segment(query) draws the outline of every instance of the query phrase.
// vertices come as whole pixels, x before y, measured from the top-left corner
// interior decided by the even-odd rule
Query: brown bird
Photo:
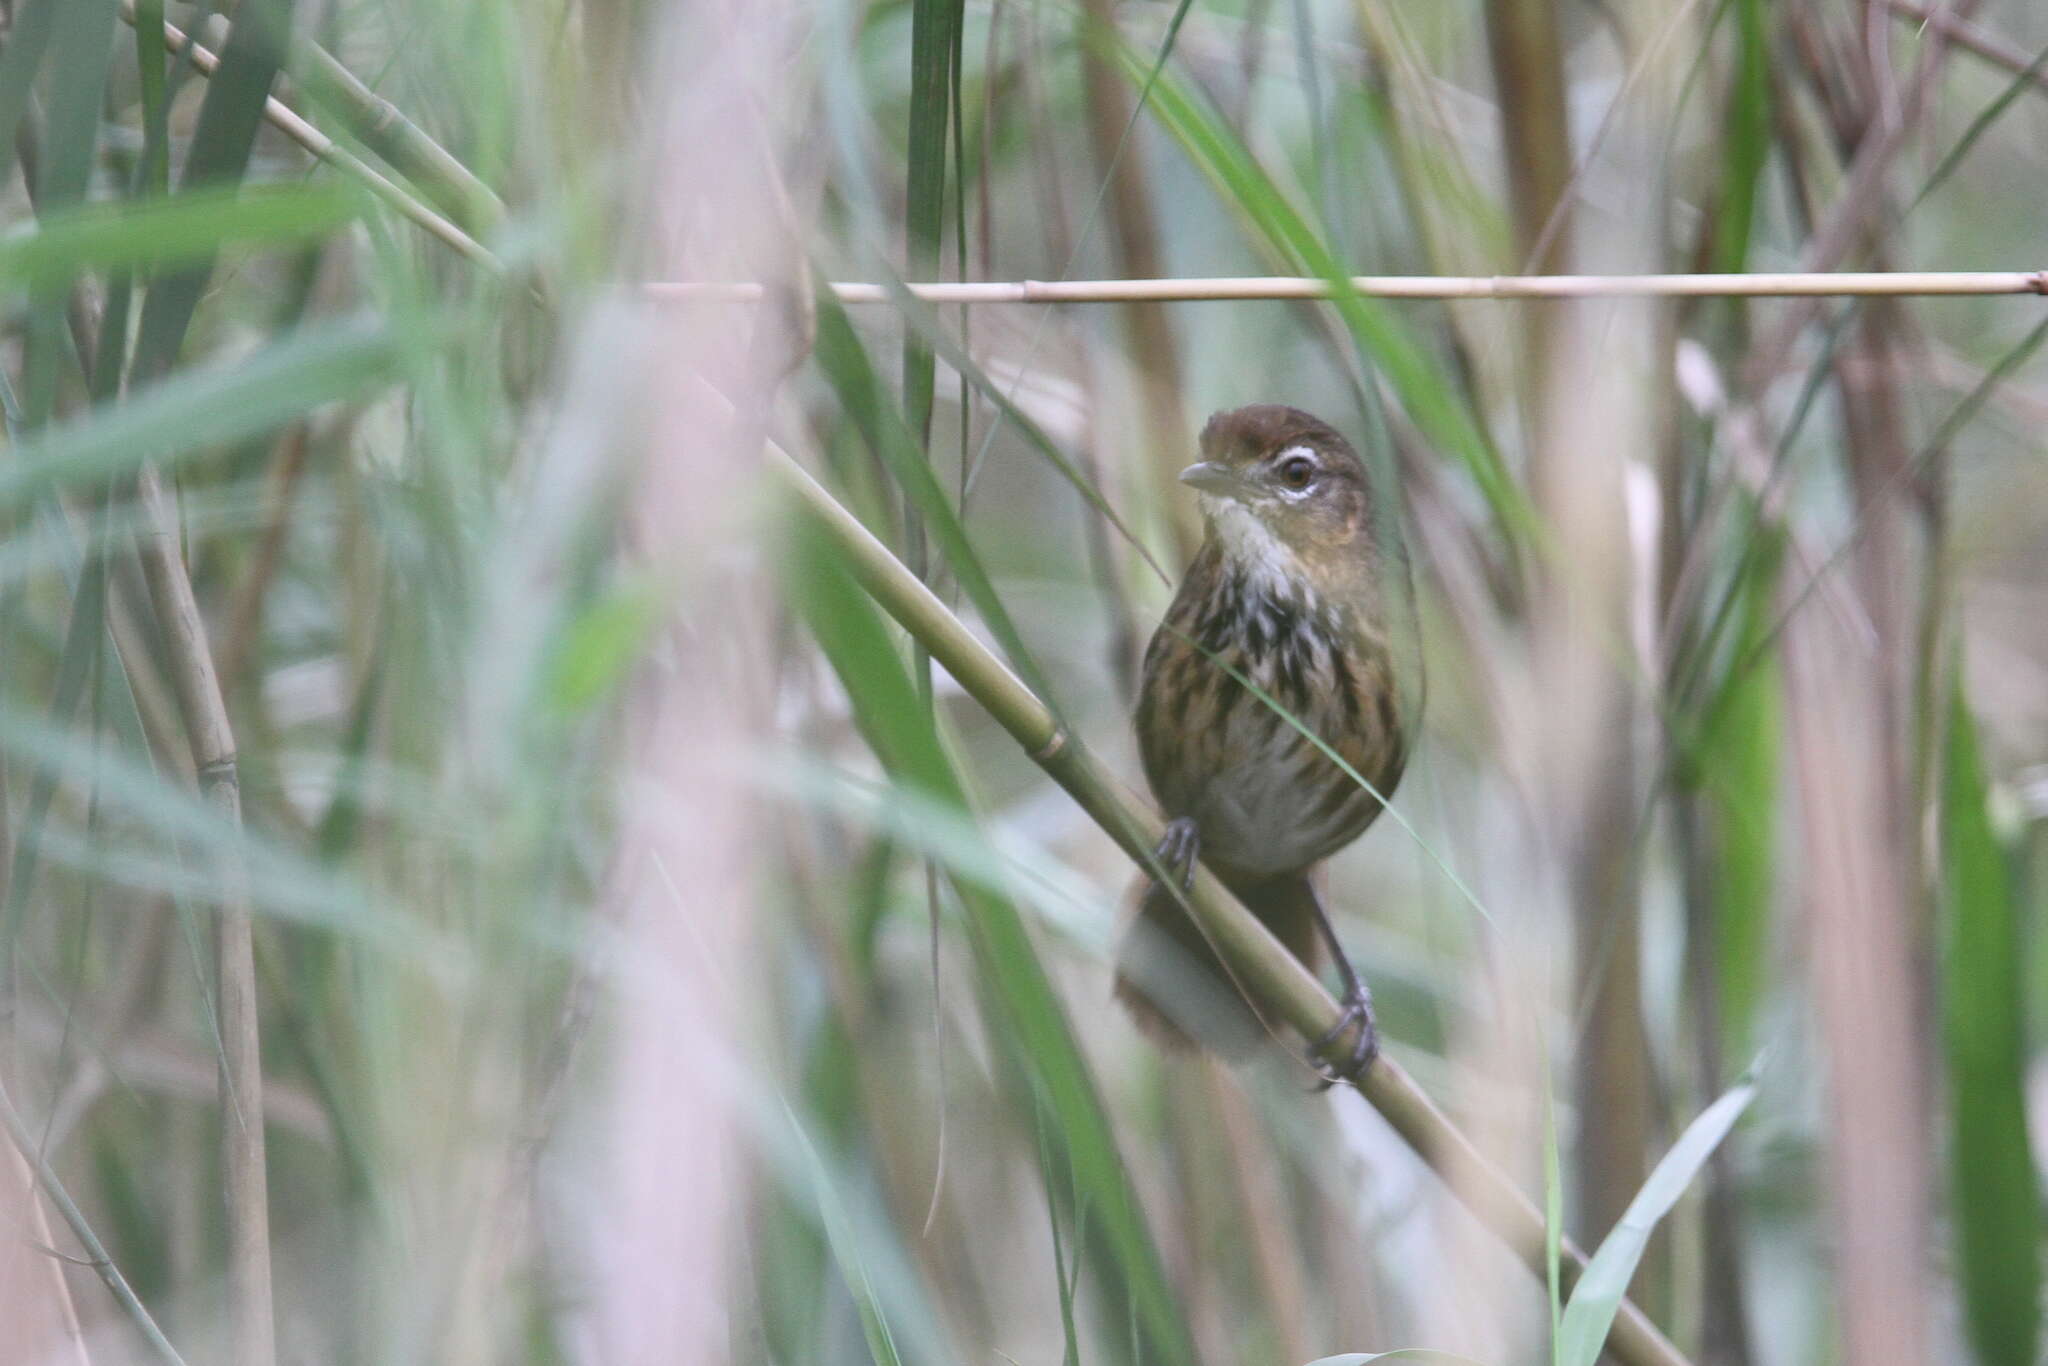
[[[1402,775],[1421,703],[1421,672],[1411,580],[1390,490],[1376,486],[1351,444],[1331,426],[1293,407],[1258,404],[1212,416],[1199,438],[1202,459],[1179,476],[1200,494],[1207,534],[1145,656],[1135,724],[1147,780],[1169,822],[1157,855],[1185,886],[1199,857],[1311,971],[1326,944],[1341,977],[1345,1016],[1310,1052],[1316,1057],[1355,1026],[1356,1037],[1342,1065],[1325,1064],[1325,1082],[1360,1075],[1378,1051],[1370,994],[1341,945],[1312,880],[1321,863],[1356,838],[1378,816],[1382,803],[1285,717],[1237,680],[1248,680],[1305,726],[1380,794],[1390,794]],[[1151,1032],[1170,1044],[1199,1043],[1233,1058],[1251,1051],[1267,1031],[1172,891],[1151,881],[1119,953],[1117,994]]]

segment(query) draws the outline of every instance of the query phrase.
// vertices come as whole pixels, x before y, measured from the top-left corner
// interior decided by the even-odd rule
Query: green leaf
[[[136,184],[145,195],[158,196],[168,193],[169,159],[169,90],[166,76],[167,48],[164,25],[164,0],[136,0],[133,25],[144,138],[144,154],[137,168]]]
[[[6,180],[14,165],[16,154],[16,134],[35,88],[35,75],[49,44],[63,0],[25,0],[16,6],[4,49],[0,51],[0,181]]]
[[[2021,929],[2023,913],[2006,855],[1993,830],[1979,748],[1958,665],[1950,699],[1947,753],[1942,788],[1942,889],[1941,963],[1942,1031],[1949,1091],[1949,1152],[1957,1265],[1971,1342],[1983,1366],[2031,1366],[2037,1359],[2042,1291],[2040,1185],[2031,1157],[2025,1103],[2026,1041]]]
[[[183,189],[236,184],[244,177],[268,97],[289,40],[292,5],[247,4],[239,9],[205,94],[180,183]],[[193,314],[212,273],[211,258],[156,281],[149,290],[140,319],[133,364],[135,376],[146,381],[166,374],[175,362]]]
[[[1714,972],[1719,984],[1725,1054],[1738,1058],[1753,1051],[1752,1027],[1768,974],[1770,933],[1774,907],[1781,725],[1779,680],[1765,639],[1780,578],[1782,535],[1760,525],[1749,534],[1757,540],[1756,553],[1746,554],[1734,597],[1732,661],[1755,663],[1732,670],[1708,705],[1688,754],[1709,819]]]
[[[322,403],[357,397],[395,377],[398,370],[398,346],[387,327],[344,324],[314,329],[272,346],[233,366],[183,374],[141,391],[117,407],[97,409],[72,422],[56,426],[18,448],[12,461],[0,466],[0,510],[50,491],[130,472],[146,461],[170,464],[215,446],[270,430]]]
[[[785,1104],[783,1113],[803,1163],[805,1174],[831,1249],[858,1314],[869,1351],[876,1366],[903,1366],[882,1298],[863,1253],[864,1241],[855,1231],[854,1224],[833,1179],[794,1111]]]
[[[66,73],[64,79],[52,81],[48,115],[43,125],[34,198],[37,215],[60,212],[84,199],[91,179],[115,15],[112,0],[73,0],[62,7],[48,54],[53,70]],[[31,427],[41,426],[54,408],[62,360],[72,350],[65,315],[66,296],[61,288],[45,287],[31,296],[22,383],[25,422]]]
[[[1656,1167],[1590,1261],[1567,1302],[1554,1359],[1562,1366],[1594,1366],[1654,1227],[1674,1205],[1752,1100],[1756,1088],[1753,1070],[1695,1119]]]
[[[125,267],[172,267],[207,261],[226,243],[265,245],[302,242],[326,236],[360,216],[364,198],[346,184],[320,184],[191,191],[152,200],[86,205],[44,215],[35,231],[0,240],[0,286],[34,288],[64,284],[83,271]]]
[[[55,210],[84,200],[90,182],[108,71],[107,59],[116,20],[115,0],[64,0],[49,56],[53,71],[64,73],[62,79],[53,79],[38,168],[40,207]]]
[[[954,881],[969,927],[978,992],[990,1034],[1027,1088],[1023,1104],[1045,1107],[1062,1164],[1074,1174],[1076,1214],[1090,1233],[1084,1246],[1094,1261],[1093,1299],[1102,1310],[1111,1343],[1125,1342],[1135,1329],[1137,1361],[1193,1361],[1194,1349],[1120,1153],[1113,1127],[1055,990],[1015,905],[967,880]],[[857,727],[895,782],[971,820],[966,792],[874,605],[859,589],[823,530],[801,510],[795,520],[788,589],[848,695]]]
[[[1737,41],[1736,66],[1726,114],[1721,197],[1714,241],[1714,271],[1739,272],[1746,269],[1761,178],[1771,150],[1770,52],[1765,0],[1735,0]]]
[[[1052,693],[994,587],[967,534],[904,417],[886,393],[843,308],[827,290],[819,292],[815,356],[834,387],[841,404],[859,428],[871,451],[885,464],[937,542],[957,580],[1027,685],[1050,704]]]
[[[943,234],[947,153],[946,133],[951,106],[952,60],[962,19],[963,0],[913,0],[910,45],[911,73],[905,221],[908,251],[905,268],[912,279],[929,280],[936,276]],[[914,329],[906,333],[904,348],[904,410],[921,449],[928,442],[934,391],[935,363],[929,343]]]
[[[886,278],[883,282],[907,325],[924,337],[941,357],[995,403],[1005,419],[1108,521],[1112,528],[1130,544],[1164,583],[1168,576],[1101,493],[1045,433],[978,364],[967,350],[945,332],[931,307],[908,292],[900,281]]]
[[[54,729],[68,728],[92,669],[100,663],[104,638],[106,556],[97,550],[86,561],[75,590],[49,711],[49,725]],[[7,964],[5,980],[11,987],[18,979],[15,965],[27,907],[36,878],[43,834],[61,775],[54,767],[36,771],[19,824],[6,885],[4,928],[0,928],[0,956]]]
[[[149,839],[117,845],[50,824],[43,839],[41,858],[86,873],[95,881],[177,897],[213,898],[219,887],[204,865],[188,856],[245,858],[255,909],[356,935],[366,942],[437,968],[451,961],[450,945],[436,933],[376,902],[364,890],[288,847],[251,833],[191,790],[157,774],[134,745],[116,749],[50,726],[47,716],[25,710],[0,697],[0,750],[21,773],[51,771],[66,777],[91,774],[97,805],[107,818],[126,822]]]
[[[623,682],[663,617],[666,604],[650,584],[619,588],[589,603],[563,627],[549,652],[543,696],[550,709],[562,715],[578,715],[608,695]]]

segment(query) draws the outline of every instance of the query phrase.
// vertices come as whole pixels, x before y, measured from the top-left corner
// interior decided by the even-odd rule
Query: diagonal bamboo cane
[[[1036,762],[1141,866],[1148,866],[1163,827],[1158,818],[1098,763],[1079,740],[1067,734],[1044,703],[1026,688],[893,553],[788,454],[770,443],[769,462],[840,549],[862,586],[999,722]],[[1540,1277],[1545,1274],[1546,1220],[1536,1205],[1480,1153],[1397,1063],[1382,1055],[1358,1082],[1362,1094],[1462,1200]],[[1309,1039],[1321,1038],[1340,1018],[1340,1008],[1316,978],[1207,870],[1198,868],[1187,899],[1204,930],[1240,982],[1276,1017]],[[1624,1366],[1688,1366],[1687,1359],[1631,1301],[1623,1298],[1606,1346]],[[1585,1254],[1566,1238],[1561,1247],[1561,1276],[1567,1292],[1586,1268]]]
[[[470,235],[328,137],[274,95],[265,100],[263,118],[316,159],[353,178],[408,219],[473,262],[491,271],[503,270],[502,262]],[[166,45],[174,52],[189,55],[194,71],[211,80],[220,63],[218,54],[194,40],[175,24],[164,24]],[[121,15],[131,26],[137,21],[134,0],[123,0]]]

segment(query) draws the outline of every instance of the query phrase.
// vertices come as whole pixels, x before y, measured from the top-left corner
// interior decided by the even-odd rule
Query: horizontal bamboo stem
[[[1604,297],[1764,297],[2048,295],[2048,270],[1965,272],[1850,272],[1592,275],[1454,276],[1355,276],[1348,281],[1351,291],[1362,296],[1401,299],[1551,299]],[[1316,277],[1228,277],[1220,278],[914,283],[903,286],[912,296],[933,304],[995,304],[1327,299],[1337,292],[1331,280]],[[763,296],[760,284],[743,282],[648,282],[642,289],[657,302],[755,302]],[[842,304],[880,304],[895,296],[892,286],[863,282],[836,282],[830,286]]]
[[[770,464],[843,552],[853,573],[875,599],[1141,867],[1147,866],[1162,830],[1162,822],[1094,759],[1083,743],[1063,730],[1054,714],[901,561],[786,452],[769,445]],[[1461,1133],[1397,1062],[1382,1054],[1358,1081],[1360,1092],[1449,1186],[1540,1277],[1545,1275],[1545,1219],[1538,1207]],[[1276,1016],[1307,1039],[1323,1038],[1340,1020],[1340,1007],[1321,984],[1207,869],[1198,866],[1188,894],[1189,905],[1237,980]],[[1625,1366],[1687,1366],[1687,1359],[1631,1301],[1622,1299],[1607,1348]],[[1561,1249],[1561,1278],[1568,1289],[1585,1269],[1585,1255],[1566,1238]]]

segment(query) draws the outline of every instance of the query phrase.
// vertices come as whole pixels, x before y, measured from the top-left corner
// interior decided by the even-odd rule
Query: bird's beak
[[[1180,482],[1203,493],[1225,497],[1240,497],[1243,492],[1243,481],[1238,474],[1220,462],[1204,461],[1191,465],[1180,472],[1178,477]]]

